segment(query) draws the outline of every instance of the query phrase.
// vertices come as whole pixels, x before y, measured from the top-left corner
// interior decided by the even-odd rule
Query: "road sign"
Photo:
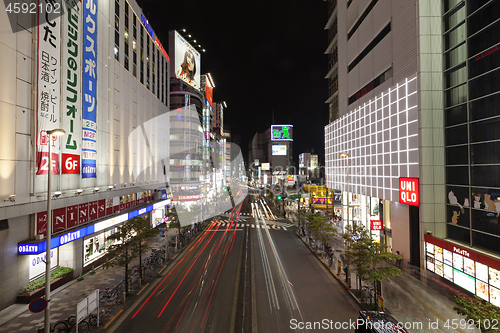
[[[38,298],[33,300],[29,303],[29,310],[34,313],[37,313],[42,311],[46,308],[47,304],[47,301],[44,299],[42,298]]]

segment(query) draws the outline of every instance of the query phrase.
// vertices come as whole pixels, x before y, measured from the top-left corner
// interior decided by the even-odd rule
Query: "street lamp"
[[[347,204],[347,224],[349,225],[349,184],[349,167],[348,169],[349,163],[348,164],[349,159],[349,155],[346,153],[341,153],[340,156],[346,158],[346,186]],[[343,226],[344,228],[344,225]]]
[[[45,310],[44,327],[44,332],[50,332],[50,276],[51,256],[50,258],[51,242],[52,225],[51,216],[51,183],[52,165],[51,146],[52,136],[60,136],[66,133],[61,129],[53,129],[46,132],[49,137],[48,144],[48,178],[47,201],[47,217],[46,256],[45,263],[46,261],[45,284],[45,298],[47,305]]]
[[[348,176],[349,176],[348,170],[348,166],[349,154],[343,152],[343,153],[340,154],[341,157],[345,157],[346,159],[346,186],[347,206],[347,225],[349,225],[349,180]],[[349,289],[351,286],[351,282],[349,265],[348,263],[346,272],[348,287]],[[344,222],[342,219],[342,232],[344,232]]]

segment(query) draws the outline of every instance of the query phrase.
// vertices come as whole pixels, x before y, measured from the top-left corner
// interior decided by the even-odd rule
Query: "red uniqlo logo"
[[[371,220],[371,230],[374,231],[378,231],[383,230],[383,221],[381,220]]]
[[[419,178],[399,178],[400,198],[400,203],[416,206],[419,206]]]

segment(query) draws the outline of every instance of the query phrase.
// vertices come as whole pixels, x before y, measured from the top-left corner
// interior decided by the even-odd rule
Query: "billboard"
[[[299,168],[303,168],[304,166],[304,154],[302,153],[303,154],[299,154]]]
[[[286,155],[287,153],[287,146],[285,145],[273,145],[272,148],[272,155],[279,155],[277,156]]]
[[[271,127],[271,131],[272,135],[271,140],[276,141],[293,141],[293,125],[272,125]]]
[[[53,135],[49,143],[49,137],[46,131],[60,128],[60,108],[61,86],[60,82],[61,76],[61,16],[54,12],[45,12],[45,20],[38,15],[38,35],[44,38],[37,38],[37,87],[36,98],[37,96],[36,113],[36,149],[37,175],[43,175],[48,174],[48,145],[51,144],[52,162],[52,166],[50,167],[52,174],[59,174],[59,150],[61,138]],[[60,0],[57,0],[54,5],[61,6]]]
[[[318,155],[315,155],[311,154],[310,157],[310,164],[311,168],[317,168],[319,164],[318,159]]]
[[[175,78],[181,79],[195,88],[200,90],[200,77],[201,65],[199,52],[194,48],[176,31],[174,31],[174,54]]]
[[[85,0],[83,8],[83,17],[85,17],[83,24],[83,46],[82,51],[83,61],[82,70],[83,68],[82,95],[82,111],[83,127],[82,150],[82,178],[96,178],[96,173],[97,167],[96,163],[97,157],[97,119],[96,115],[97,111],[97,19],[97,3],[90,0]]]
[[[82,77],[80,68],[81,64],[81,57],[82,53],[78,46],[82,43],[81,34],[81,18],[82,10],[80,2],[76,0],[65,0],[67,11],[67,15],[62,16],[62,41],[62,68],[63,72],[62,89],[61,118],[61,125],[66,134],[63,138],[61,149],[62,161],[61,159],[62,174],[80,174],[80,164],[82,133],[82,120],[81,107],[82,99],[81,89]]]

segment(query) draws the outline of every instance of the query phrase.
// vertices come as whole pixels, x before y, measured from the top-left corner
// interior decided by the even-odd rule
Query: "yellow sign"
[[[384,311],[384,298],[383,300],[382,296],[379,295],[378,298],[378,303],[381,310],[382,311]]]

